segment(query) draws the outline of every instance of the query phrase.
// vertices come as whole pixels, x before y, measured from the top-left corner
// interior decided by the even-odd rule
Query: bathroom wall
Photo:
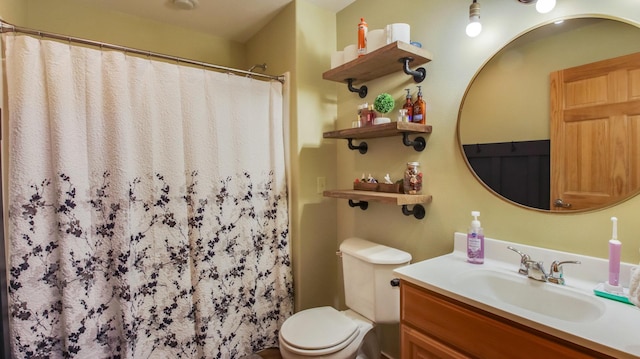
[[[15,24],[36,29],[141,49],[226,66],[244,68],[251,67],[245,61],[245,49],[243,44],[226,40],[216,36],[196,31],[145,19],[117,12],[107,11],[87,1],[71,0],[27,0],[27,24]],[[10,18],[4,20],[11,22]]]
[[[333,127],[337,110],[335,84],[322,80],[322,72],[329,68],[328,60],[336,42],[335,23],[335,14],[304,0],[298,0],[291,4],[257,35],[247,43],[247,57],[251,63],[265,61],[270,65],[268,73],[280,73],[291,70],[288,85],[292,87],[289,110],[291,114],[290,128],[291,182],[291,230],[296,310],[318,306],[335,304],[339,297],[336,293],[339,277],[337,256],[335,203],[322,197],[317,191],[317,177],[325,178],[327,188],[335,187],[335,152],[336,144],[322,140],[322,132]]]
[[[0,4],[0,18],[6,21],[10,21],[9,17],[10,18],[17,22],[24,23],[26,22],[26,8],[24,0],[3,0]]]

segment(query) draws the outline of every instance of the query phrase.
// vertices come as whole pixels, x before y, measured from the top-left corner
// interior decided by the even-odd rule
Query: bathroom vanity
[[[454,251],[446,255],[394,270],[401,280],[401,358],[640,358],[640,309],[632,305],[595,296],[592,289],[607,278],[608,265],[606,260],[485,238],[485,265],[475,265],[466,262],[466,234],[456,232]],[[577,260],[582,264],[566,264],[564,270],[565,285],[534,280],[518,273],[521,258],[507,246],[512,246],[531,256],[533,260],[542,261],[547,268],[554,260]],[[631,265],[624,262],[621,268],[621,283],[628,284]]]

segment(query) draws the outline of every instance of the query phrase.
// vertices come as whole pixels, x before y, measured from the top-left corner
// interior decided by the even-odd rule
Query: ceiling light
[[[547,13],[554,9],[556,4],[556,0],[516,0],[519,2],[525,4],[530,4],[535,3],[536,5],[536,10],[540,13]]]
[[[470,5],[469,12],[469,23],[466,28],[466,34],[470,37],[475,37],[479,35],[482,29],[482,25],[480,21],[480,5],[477,0],[473,0],[472,4]]]
[[[195,8],[198,4],[198,0],[173,0],[173,3],[176,8],[184,10],[191,10]]]
[[[549,12],[554,9],[556,4],[556,0],[538,0],[536,4],[536,10],[540,13],[544,14]]]

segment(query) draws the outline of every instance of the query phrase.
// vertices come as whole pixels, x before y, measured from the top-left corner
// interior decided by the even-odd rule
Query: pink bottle
[[[609,241],[609,271],[608,284],[613,287],[617,287],[620,285],[619,283],[621,247],[621,242],[617,238],[617,217],[611,217],[612,222],[612,237]]]

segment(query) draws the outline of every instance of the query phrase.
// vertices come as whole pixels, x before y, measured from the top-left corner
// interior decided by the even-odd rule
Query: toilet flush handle
[[[390,281],[390,285],[393,287],[399,287],[400,283],[400,279],[399,278],[395,278]]]

